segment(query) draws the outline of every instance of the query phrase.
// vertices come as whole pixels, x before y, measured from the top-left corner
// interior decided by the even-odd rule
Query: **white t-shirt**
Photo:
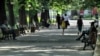
[[[64,21],[68,21],[69,19],[69,18],[66,14],[66,17],[64,14],[63,18],[64,16]]]

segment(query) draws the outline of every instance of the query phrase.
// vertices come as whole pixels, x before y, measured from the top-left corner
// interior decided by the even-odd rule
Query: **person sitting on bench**
[[[84,36],[86,35],[84,34],[89,35],[89,33],[94,32],[97,34],[97,30],[94,24],[95,24],[95,22],[91,22],[91,25],[89,29],[82,32],[82,34],[75,40],[80,40],[83,36],[83,40],[85,37]],[[96,34],[96,36],[97,36],[97,35]]]
[[[3,23],[1,27],[4,34],[12,34],[13,38],[13,40],[16,40],[16,34],[14,30],[15,29],[13,29],[9,27],[8,26],[7,22],[4,23],[4,25]]]

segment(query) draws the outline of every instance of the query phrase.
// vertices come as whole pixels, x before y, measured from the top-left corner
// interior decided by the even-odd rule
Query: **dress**
[[[66,27],[65,20],[64,22],[63,20],[61,25],[64,30]]]

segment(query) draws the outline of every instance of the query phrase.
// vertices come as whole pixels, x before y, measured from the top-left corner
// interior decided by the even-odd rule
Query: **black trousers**
[[[85,31],[83,31],[81,35],[80,35],[78,39],[81,39],[83,37],[84,39],[85,34],[88,35],[89,35],[89,31],[87,30]]]

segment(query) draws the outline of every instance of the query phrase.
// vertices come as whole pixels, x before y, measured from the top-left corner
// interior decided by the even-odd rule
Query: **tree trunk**
[[[6,16],[5,5],[5,0],[0,0],[0,25],[4,23],[5,20],[7,20]]]
[[[29,16],[30,22],[28,23],[32,24],[33,22],[33,14],[32,10],[29,10]]]
[[[49,14],[49,10],[48,6],[49,0],[43,0],[42,3],[42,4],[44,11],[44,18],[47,24],[48,19],[50,18]]]
[[[19,12],[20,24],[23,25],[27,25],[26,15],[25,11],[26,13],[25,8],[25,0],[18,0],[19,2],[19,7],[20,5]]]
[[[13,3],[12,5],[10,0],[7,0],[7,5],[9,13],[9,22],[11,26],[14,26],[15,25],[15,21],[13,8]]]
[[[49,19],[50,18],[49,13],[49,9],[46,9],[45,11],[46,19]]]

